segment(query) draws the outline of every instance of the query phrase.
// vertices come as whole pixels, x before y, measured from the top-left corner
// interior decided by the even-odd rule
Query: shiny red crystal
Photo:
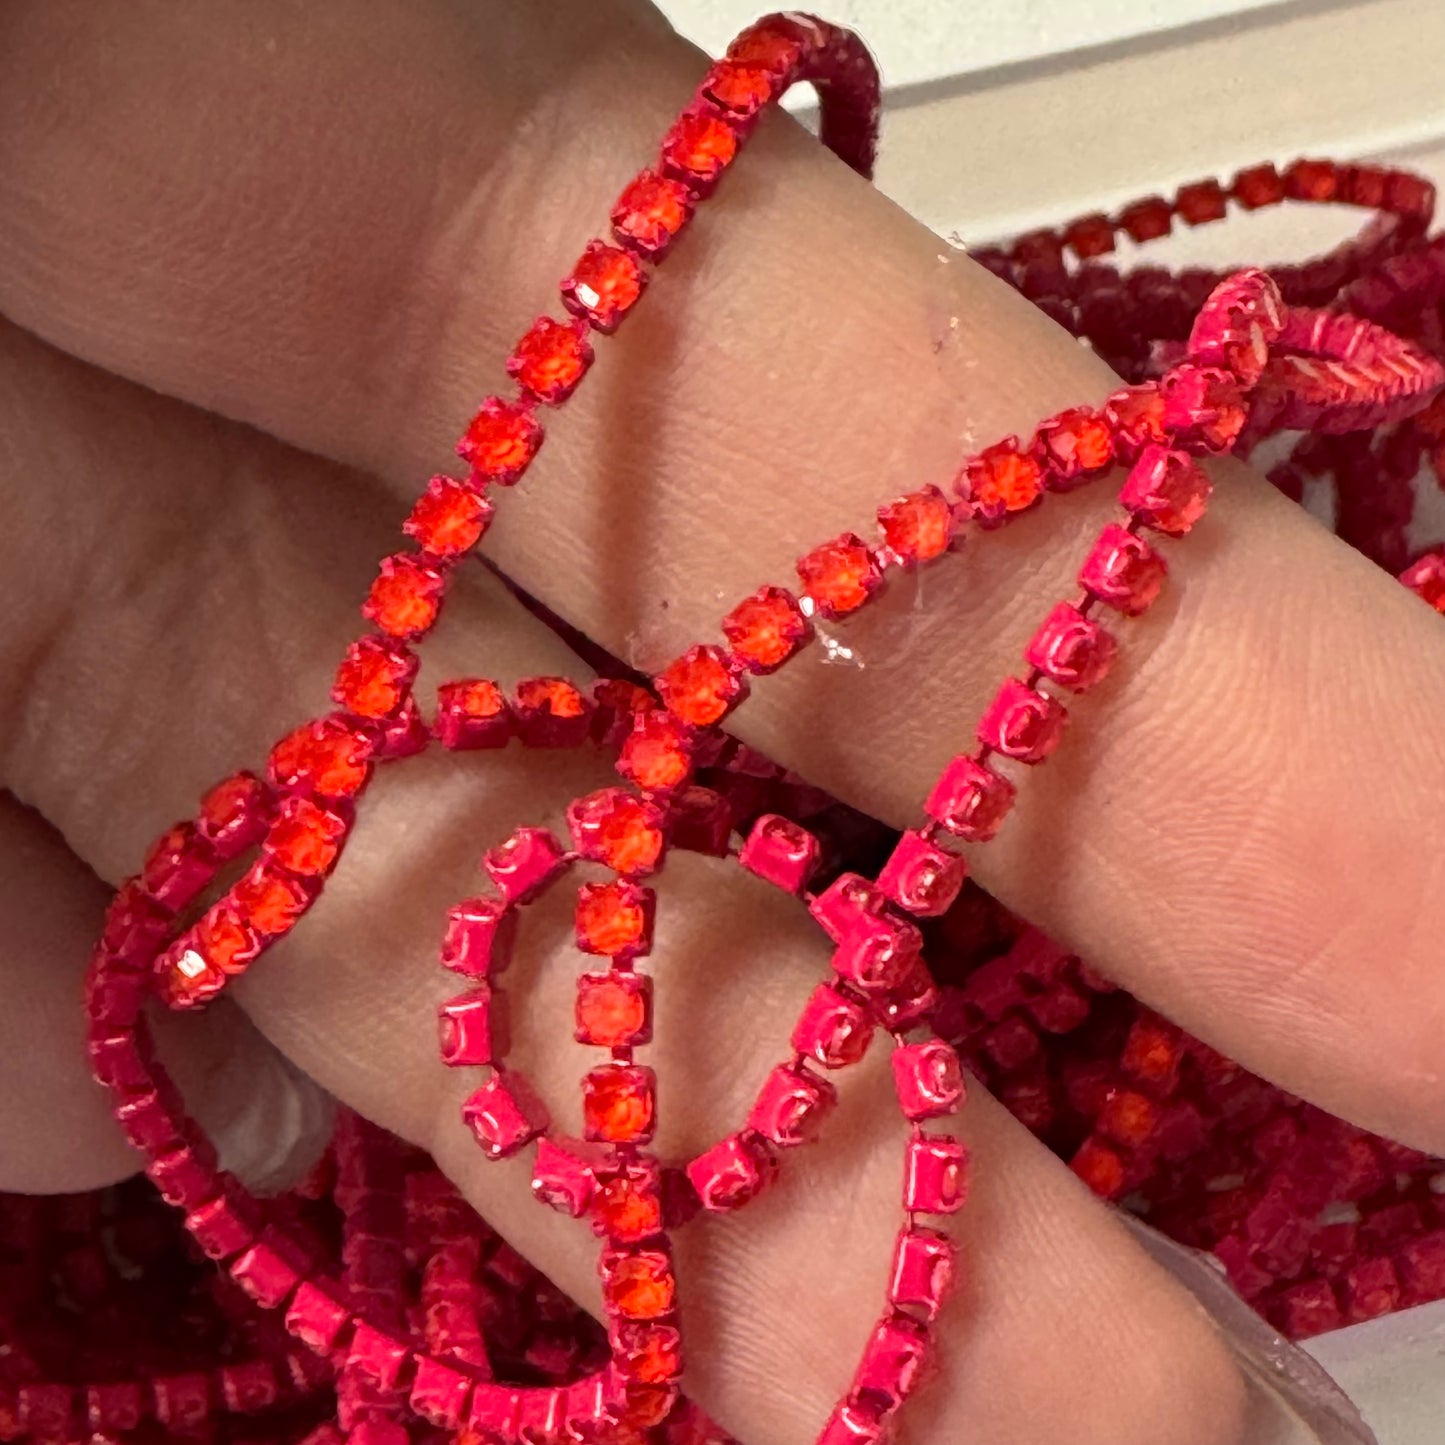
[[[535,455],[543,439],[542,429],[534,418],[530,405],[524,402],[509,402],[494,396],[484,401],[457,445],[458,453],[472,466],[475,476],[484,482],[506,485],[515,483]]]
[[[361,791],[369,774],[370,744],[343,719],[332,717],[305,723],[275,745],[268,760],[268,774],[277,787],[339,799],[351,797]]]
[[[735,156],[738,143],[736,133],[725,121],[703,109],[691,109],[683,113],[663,139],[661,150],[662,167],[666,173],[699,191],[714,183]]]
[[[626,250],[598,240],[590,242],[562,284],[562,297],[569,311],[584,318],[597,330],[606,333],[613,331],[639,298],[647,278],[635,256]]]
[[[654,1071],[644,1066],[609,1064],[590,1071],[583,1080],[584,1135],[588,1140],[617,1144],[645,1144],[651,1139],[655,1124],[655,1099],[656,1083]]]
[[[953,524],[952,510],[941,491],[931,485],[886,505],[877,512],[877,519],[884,544],[906,566],[934,559],[947,550],[952,540]]]
[[[445,586],[444,575],[417,554],[401,553],[383,559],[361,612],[387,635],[401,639],[416,638],[427,631],[436,620]]]
[[[522,336],[506,363],[508,373],[528,392],[544,403],[559,404],[570,396],[592,363],[593,351],[584,326],[577,322],[563,322],[544,315]]]
[[[492,508],[472,487],[449,476],[439,475],[431,478],[425,491],[420,495],[403,527],[404,532],[413,538],[423,551],[437,558],[453,558],[465,554],[479,541],[491,519]]]
[[[883,584],[883,574],[870,549],[854,534],[846,533],[811,552],[798,561],[797,571],[806,592],[822,615],[832,617],[844,615],[861,607]]]
[[[660,698],[673,715],[690,726],[703,727],[716,723],[734,706],[746,696],[746,681],[730,669],[727,653],[715,646],[698,645],[689,649],[657,676],[655,683]]]
[[[792,594],[783,589],[769,586],[761,589],[737,605],[722,621],[722,630],[734,655],[753,673],[768,673],[782,665],[810,636],[811,628]]]
[[[394,715],[405,701],[418,667],[418,660],[408,649],[382,638],[367,637],[351,643],[338,670],[332,691],[332,700],[351,714],[368,719],[381,719]]]
[[[615,203],[611,216],[614,231],[620,241],[645,256],[655,257],[664,252],[690,217],[692,201],[688,189],[678,181],[644,169],[628,186]]]

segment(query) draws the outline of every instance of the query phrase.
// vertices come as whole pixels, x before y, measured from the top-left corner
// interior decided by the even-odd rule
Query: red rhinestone
[[[1427,224],[1433,215],[1436,202],[1436,188],[1429,180],[1406,172],[1392,171],[1388,173],[1385,201],[1387,208],[1395,214],[1410,217]]]
[[[1162,442],[1165,437],[1165,402],[1158,386],[1145,384],[1121,389],[1110,397],[1103,408],[1103,415],[1109,426],[1128,447],[1136,450],[1151,442]]]
[[[157,840],[147,855],[141,874],[141,883],[154,900],[168,910],[177,911],[189,904],[212,880],[217,868],[216,854],[204,835],[189,822],[175,825]]]
[[[804,43],[797,24],[784,16],[773,16],[760,21],[734,40],[727,50],[727,58],[748,66],[763,69],[776,76],[781,76],[793,68],[803,55]]]
[[[680,1338],[677,1330],[670,1326],[653,1323],[622,1321],[614,1331],[614,1367],[629,1378],[644,1384],[660,1384],[677,1378],[682,1371]]]
[[[293,790],[313,792],[324,797],[345,798],[353,796],[361,790],[368,777],[370,748],[365,738],[341,718],[329,717],[304,724],[275,745],[268,761],[269,776],[276,786]]]
[[[1060,603],[1051,612],[1028,645],[1025,656],[1029,664],[1056,684],[1076,692],[1082,692],[1096,685],[1107,673],[1117,652],[1117,642],[1099,623],[1085,616],[1072,604]]]
[[[1226,452],[1234,443],[1247,420],[1247,411],[1237,378],[1221,369],[1184,365],[1166,374],[1161,383],[1166,426],[1176,433],[1176,445],[1187,446],[1193,439],[1214,453]]]
[[[667,173],[697,189],[713,184],[736,155],[738,141],[735,132],[722,120],[704,110],[693,109],[683,113],[664,138],[661,150],[662,166]]]
[[[264,844],[267,855],[290,872],[302,877],[318,877],[326,874],[334,864],[347,830],[347,823],[344,817],[306,798],[287,798]]]
[[[620,880],[597,884],[583,884],[579,891],[574,920],[577,945],[582,952],[616,958],[630,958],[647,953],[651,946],[655,898],[654,891]]]
[[[1112,1149],[1090,1138],[1085,1142],[1070,1162],[1070,1168],[1099,1198],[1115,1199],[1122,1193],[1126,1180],[1126,1172],[1122,1161]]]
[[[1001,521],[1008,515],[1026,510],[1041,499],[1043,488],[1043,472],[1033,458],[1019,451],[1016,439],[1011,439],[989,447],[967,463],[958,483],[959,496],[969,506],[972,517],[984,525]]]
[[[491,519],[492,508],[473,488],[451,477],[439,475],[431,479],[425,492],[419,497],[403,527],[404,532],[415,540],[422,550],[438,558],[454,558],[466,553],[479,541]]]
[[[222,991],[226,981],[226,975],[195,948],[182,948],[169,954],[164,959],[161,980],[162,997],[169,1007],[178,1008],[192,1007],[203,1003]]]
[[[570,747],[581,743],[590,733],[592,703],[569,680],[558,677],[536,677],[520,680],[515,688],[514,708],[517,732],[524,745],[539,747]]]
[[[633,1319],[656,1319],[672,1311],[675,1294],[675,1285],[668,1256],[659,1251],[645,1251],[633,1254],[623,1253],[605,1255],[602,1262],[604,1296],[610,1313]]]
[[[457,451],[472,466],[478,478],[500,485],[512,485],[535,456],[543,438],[542,430],[526,403],[508,402],[494,396],[485,400],[458,444]]]
[[[727,654],[718,647],[698,645],[691,648],[666,668],[654,681],[660,698],[672,714],[688,725],[702,727],[718,722],[729,710],[746,696],[746,682],[729,669]]]
[[[1178,1030],[1161,1019],[1147,1016],[1137,1019],[1130,1029],[1121,1058],[1123,1069],[1136,1079],[1163,1093],[1171,1092],[1177,1080],[1183,1056],[1183,1048]]]
[[[1099,536],[1079,575],[1079,584],[1108,605],[1129,616],[1139,615],[1151,605],[1161,591],[1166,574],[1165,563],[1144,541],[1117,524],[1109,524]]]
[[[1132,1090],[1120,1090],[1110,1097],[1099,1116],[1097,1126],[1099,1131],[1117,1143],[1137,1149],[1149,1142],[1158,1124],[1159,1112],[1153,1101]]]
[[[273,863],[263,860],[255,865],[234,887],[232,895],[235,905],[250,928],[262,938],[273,938],[286,933],[305,911],[311,900],[311,893],[297,878],[289,876]]]
[[[273,798],[267,785],[249,771],[243,771],[217,784],[203,798],[198,812],[197,829],[220,857],[227,859],[235,856],[263,836],[267,819],[273,806]]]
[[[1169,235],[1173,215],[1169,203],[1161,197],[1154,196],[1139,200],[1125,207],[1116,218],[1116,224],[1130,235],[1135,242],[1142,243]]]
[[[1221,219],[1227,214],[1227,195],[1218,182],[1211,178],[1181,186],[1175,196],[1175,207],[1181,218],[1191,227]]]
[[[811,635],[810,625],[799,609],[795,598],[786,590],[775,587],[764,587],[737,605],[722,621],[722,629],[734,654],[749,670],[759,674],[771,672],[784,663]]]
[[[692,204],[687,188],[677,181],[644,169],[629,185],[612,208],[611,221],[618,239],[645,256],[657,257],[665,250],[689,218]]]
[[[513,735],[513,718],[506,698],[496,683],[486,679],[464,679],[443,683],[438,690],[438,707],[435,730],[440,742],[449,749],[464,750],[505,746]]]
[[[665,712],[651,711],[637,716],[622,746],[617,765],[618,772],[644,791],[655,792],[677,788],[687,782],[692,772],[692,756],[684,726]]]
[[[338,670],[332,693],[332,700],[352,714],[371,719],[390,717],[400,709],[407,696],[418,667],[418,659],[408,650],[380,638],[363,638],[351,644]]]
[[[871,551],[855,534],[847,533],[819,547],[798,561],[797,570],[808,596],[822,615],[832,617],[848,614],[861,606],[883,586],[883,574]]]
[[[660,1202],[655,1183],[651,1179],[621,1175],[599,1183],[593,1205],[594,1220],[598,1230],[616,1243],[636,1243],[656,1235],[663,1228]]]
[[[575,1036],[578,1042],[605,1048],[629,1047],[647,1043],[651,1037],[651,1014],[652,980],[644,975],[625,972],[585,973],[579,977],[575,1005]]]
[[[1144,525],[1170,536],[1184,536],[1205,513],[1213,485],[1193,457],[1182,451],[1151,445],[1144,450],[1132,468],[1120,495],[1121,504]]]
[[[260,940],[237,909],[225,902],[213,906],[198,922],[192,932],[196,948],[209,965],[227,974],[239,974],[256,958],[260,950]]]
[[[1078,219],[1067,227],[1063,233],[1063,239],[1080,260],[1088,260],[1113,251],[1115,243],[1114,225],[1107,217],[1099,212]]]
[[[715,64],[704,79],[699,91],[703,96],[728,112],[741,117],[752,117],[772,98],[775,81],[766,69],[741,63],[735,60],[724,60]]]
[[[1284,185],[1274,165],[1267,163],[1242,170],[1235,175],[1230,186],[1231,193],[1244,208],[1251,210],[1280,202],[1284,197]]]
[[[655,1124],[655,1073],[645,1066],[610,1064],[591,1070],[583,1079],[584,1137],[596,1142],[645,1144],[651,1139]]]
[[[876,514],[884,544],[906,565],[932,560],[947,550],[952,539],[952,512],[945,497],[937,488],[930,486],[886,505]]]
[[[436,620],[445,584],[443,574],[415,554],[401,553],[383,559],[362,610],[362,614],[390,636],[405,639],[414,638],[426,632]]]
[[[594,359],[584,326],[577,322],[563,322],[543,315],[519,341],[507,362],[507,371],[526,390],[545,403],[558,404],[571,395]]]
[[[620,788],[602,790],[575,801],[568,809],[568,823],[578,850],[585,856],[600,861],[624,876],[646,874],[655,868],[662,857],[664,845],[660,812],[636,796]]]
[[[925,804],[925,809],[932,818],[952,833],[969,841],[987,841],[995,835],[1012,806],[1016,792],[1015,786],[1006,778],[988,768],[973,757],[965,754],[955,757],[945,768]]]
[[[1379,167],[1359,165],[1350,165],[1343,168],[1341,174],[1341,200],[1362,207],[1373,209],[1383,208],[1390,173]]]
[[[596,329],[605,333],[613,331],[639,298],[647,279],[635,257],[627,251],[598,240],[590,242],[562,285],[563,300],[569,311],[584,318]]]
[[[1291,164],[1283,174],[1285,193],[1290,198],[1318,203],[1329,202],[1336,198],[1339,180],[1339,168],[1332,162],[1325,160],[1300,159]]]
[[[1401,581],[1438,612],[1445,613],[1445,551],[1439,550],[1426,553],[1401,574]]]
[[[1038,457],[1045,464],[1044,483],[1054,490],[1066,489],[1075,482],[1109,466],[1113,459],[1113,440],[1106,417],[1088,408],[1073,408],[1043,423],[1037,433]]]

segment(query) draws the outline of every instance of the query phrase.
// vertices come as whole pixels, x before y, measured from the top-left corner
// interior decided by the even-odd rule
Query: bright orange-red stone
[[[682,1368],[680,1340],[677,1330],[665,1324],[626,1322],[617,1331],[620,1348],[618,1366],[631,1378],[643,1384],[660,1384],[677,1378]]]
[[[590,242],[562,285],[563,301],[573,313],[583,316],[600,331],[611,332],[637,301],[645,285],[645,277],[636,258],[626,251],[598,240]]]
[[[302,877],[320,876],[326,873],[335,861],[345,830],[344,819],[308,799],[296,798],[287,802],[267,838],[266,850],[279,865]]]
[[[608,1143],[644,1143],[651,1137],[655,1120],[655,1075],[651,1069],[638,1065],[605,1065],[589,1072],[583,1080],[583,1102],[585,1131],[588,1139]]]
[[[1101,414],[1080,407],[1064,414],[1059,420],[1065,423],[1051,442],[1051,449],[1071,455],[1080,471],[1094,471],[1109,466],[1113,459],[1113,444],[1108,423]]]
[[[650,941],[649,934],[651,890],[642,889],[624,881],[618,880],[599,884],[583,884],[579,891],[575,914],[575,925],[579,946],[587,952],[610,957],[632,955],[644,950]]]
[[[620,773],[645,791],[662,791],[675,788],[687,781],[691,774],[691,753],[687,745],[687,735],[679,722],[661,711],[637,716],[622,747],[617,764]]]
[[[404,649],[394,647],[373,638],[365,638],[351,644],[338,670],[332,692],[333,700],[340,706],[360,717],[376,719],[392,716],[404,702],[415,668],[413,655]]]
[[[1122,389],[1111,396],[1105,406],[1105,415],[1136,448],[1151,442],[1159,443],[1165,440],[1165,401],[1157,386],[1137,386]]]
[[[439,690],[439,697],[444,697],[448,706],[476,718],[492,718],[503,712],[507,705],[505,696],[495,682],[485,679],[474,679],[444,684]]]
[[[415,554],[403,553],[384,558],[361,612],[388,635],[398,638],[412,638],[428,630],[436,620],[444,588],[444,577]]]
[[[706,183],[713,182],[736,155],[738,138],[732,128],[716,117],[703,111],[694,111],[683,114],[664,138],[661,151],[665,168]]]
[[[635,1243],[654,1236],[660,1231],[662,1222],[660,1202],[655,1192],[639,1186],[637,1182],[624,1175],[599,1183],[593,1202],[594,1217],[609,1238],[618,1243]]]
[[[501,485],[512,485],[535,455],[542,442],[543,434],[528,405],[508,402],[494,396],[485,400],[458,444],[457,451],[483,479]]]
[[[786,661],[809,635],[809,625],[791,594],[783,589],[769,586],[761,589],[737,605],[722,621],[722,629],[735,656],[752,671],[762,673],[772,671]]]
[[[220,782],[207,793],[200,804],[198,819],[201,832],[210,840],[229,839],[251,819],[265,812],[264,784],[250,772],[241,772]]]
[[[670,1312],[675,1301],[675,1283],[668,1257],[659,1251],[645,1251],[636,1254],[617,1256],[607,1260],[604,1266],[604,1292],[608,1303],[615,1312],[631,1319],[642,1320],[656,1319]]]
[[[251,928],[262,937],[275,937],[287,932],[305,910],[309,899],[307,891],[298,881],[263,861],[255,866],[234,886],[233,895],[235,904]]]
[[[691,210],[691,200],[685,185],[645,169],[628,185],[615,204],[611,214],[611,221],[618,236],[646,254],[655,255],[663,251],[687,220]]]
[[[1108,1147],[1090,1139],[1083,1144],[1070,1163],[1070,1169],[1098,1196],[1107,1200],[1117,1197],[1124,1187],[1126,1174],[1122,1159]]]
[[[1136,1147],[1146,1142],[1152,1135],[1158,1124],[1158,1110],[1151,1100],[1135,1091],[1123,1090],[1111,1096],[1100,1115],[1097,1125],[1101,1131],[1120,1143]]]
[[[564,322],[545,316],[539,318],[520,340],[507,362],[507,370],[521,385],[542,401],[552,404],[565,400],[577,386],[593,360],[593,352],[584,328],[579,322]]]
[[[847,533],[819,547],[798,561],[797,570],[807,593],[825,614],[835,616],[846,614],[862,606],[882,584],[882,574],[869,549],[855,534]]]
[[[576,1032],[579,1041],[596,1047],[615,1048],[645,1042],[650,1034],[649,998],[649,980],[636,974],[585,974],[579,977],[575,1008]]]
[[[269,774],[277,785],[306,787],[325,797],[349,797],[360,791],[368,776],[370,747],[366,740],[339,718],[331,717],[304,724],[275,745],[268,761]]]
[[[986,516],[1022,511],[1033,505],[1043,491],[1043,476],[1038,464],[1008,443],[987,448],[967,466],[966,475],[968,497]]]
[[[1160,1020],[1140,1017],[1131,1028],[1121,1059],[1124,1068],[1134,1077],[1149,1084],[1164,1085],[1172,1084],[1180,1064],[1182,1049],[1177,1031]]]
[[[774,74],[784,72],[799,60],[803,47],[796,26],[784,16],[772,20],[759,23],[737,38],[728,48],[727,57],[745,65],[764,69]]]
[[[704,80],[701,89],[704,94],[724,108],[739,114],[751,115],[767,103],[772,95],[774,81],[766,70],[732,60],[725,60],[715,64]]]
[[[905,564],[932,560],[948,549],[952,535],[952,515],[947,500],[937,488],[930,486],[885,505],[878,512],[877,519],[884,542]]]
[[[452,558],[467,552],[478,542],[490,520],[492,508],[471,487],[451,477],[439,475],[432,478],[426,490],[418,499],[402,529],[424,550],[434,556]]]
[[[670,711],[683,722],[695,726],[708,726],[720,720],[734,704],[745,695],[744,682],[730,671],[726,652],[716,647],[699,645],[691,648],[654,679],[659,695]]]
[[[516,701],[519,708],[546,712],[557,718],[579,718],[586,709],[586,701],[576,687],[565,679],[554,677],[533,677],[518,682],[516,689]]]
[[[657,810],[636,796],[621,789],[606,789],[575,802],[569,810],[569,819],[578,848],[587,856],[602,862],[624,876],[642,875],[655,867],[663,853],[664,839]]]
[[[196,925],[193,932],[196,948],[208,964],[224,973],[240,973],[253,961],[259,950],[259,940],[232,906],[223,902],[209,910]]]

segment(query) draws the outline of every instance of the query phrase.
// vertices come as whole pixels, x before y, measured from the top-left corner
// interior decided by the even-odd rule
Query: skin
[[[266,0],[243,7],[151,0],[102,13],[78,0],[0,2],[0,485],[3,491],[0,741],[0,962],[12,1001],[0,1018],[0,1188],[81,1189],[134,1168],[79,1060],[76,993],[105,892],[207,785],[320,707],[374,565],[506,354],[697,80],[699,58],[636,6]],[[1184,1026],[1297,1094],[1423,1148],[1445,1150],[1442,818],[1445,637],[1430,612],[1239,466],[1221,466],[1215,510],[1170,561],[1173,585],[1149,617],[1125,626],[1119,672],[1078,707],[1064,749],[1025,781],[1016,818],[972,863],[985,886]],[[904,489],[948,479],[965,452],[1112,389],[1108,372],[1034,311],[865,186],[784,119],[771,119],[599,361],[485,543],[490,560],[584,632],[640,666],[658,667],[760,582],[789,580],[792,558]],[[313,915],[203,1021],[183,1020],[162,1040],[202,1118],[224,1138],[235,1073],[277,1048],[337,1097],[428,1148],[490,1220],[577,1297],[596,1306],[593,1240],[526,1199],[525,1164],[486,1166],[454,1117],[467,1085],[435,1061],[433,1013],[447,986],[433,958],[440,910],[476,886],[476,853],[518,824],[556,822],[568,797],[606,778],[594,759],[420,759],[377,781],[343,867]],[[1213,1329],[1067,1172],[981,1095],[963,1126],[976,1155],[976,1196],[957,1225],[969,1263],[943,1326],[940,1375],[907,1418],[911,1438],[1013,1444],[1253,1441],[1242,1384]],[[836,1130],[745,1215],[678,1236],[692,1390],[726,1427],[758,1445],[804,1445],[842,1388],[880,1297],[886,1243],[897,1224],[897,1129],[878,1058],[849,1081]],[[861,668],[805,661],[758,685],[736,722],[745,739],[876,815],[905,823],[1113,506],[1107,480],[975,543],[847,628]],[[693,1149],[734,1124],[824,957],[800,911],[723,865],[681,857],[662,883],[657,1064],[663,1083],[664,1150]],[[449,675],[583,670],[483,569],[469,569],[425,658],[422,689]],[[565,1123],[585,1054],[559,1038],[576,970],[561,911],[540,906],[513,987],[521,1057]]]

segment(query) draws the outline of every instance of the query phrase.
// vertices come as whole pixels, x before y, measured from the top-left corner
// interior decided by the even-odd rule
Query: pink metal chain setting
[[[114,1438],[153,1425],[178,1436],[255,1415],[280,1421],[272,1438],[382,1445],[449,1436],[498,1445],[716,1436],[681,1393],[684,1353],[670,1235],[697,1213],[742,1209],[824,1128],[837,1097],[832,1080],[884,1036],[905,1137],[885,1301],[819,1445],[873,1445],[923,1378],[959,1257],[945,1220],[967,1204],[969,1153],[947,1123],[967,1098],[958,1044],[1015,1113],[1047,1135],[1061,1091],[1039,1062],[1039,1032],[1065,1040],[1112,1003],[1110,985],[1023,927],[960,985],[942,986],[930,965],[936,932],[978,917],[958,842],[983,845],[1003,826],[1024,776],[1064,742],[1070,697],[1097,685],[1167,580],[1167,553],[1205,514],[1211,483],[1200,463],[1283,431],[1305,433],[1272,479],[1297,497],[1307,476],[1336,476],[1344,531],[1445,612],[1445,557],[1407,555],[1408,486],[1426,455],[1445,474],[1444,248],[1424,240],[1434,196],[1407,174],[1311,161],[1253,170],[1033,236],[979,258],[1099,350],[1131,382],[1098,408],[1076,407],[963,460],[954,478],[883,502],[873,541],[845,532],[804,553],[794,579],[761,585],[650,682],[529,677],[508,691],[485,677],[443,683],[429,720],[414,697],[419,645],[436,622],[452,572],[483,538],[500,489],[518,484],[543,442],[545,409],[565,403],[645,291],[647,278],[734,159],[762,112],[799,80],[819,87],[823,142],[867,176],[878,115],[878,77],[853,35],[805,16],[773,16],[736,40],[612,210],[610,237],[589,242],[560,287],[565,318],[539,318],[507,360],[516,394],[485,399],[458,444],[469,475],[431,478],[403,526],[413,547],[384,558],[361,611],[373,628],[345,651],[326,713],[277,742],[263,771],[226,778],[160,840],[111,905],[87,987],[90,1060],[153,1184],[218,1270],[204,1287],[245,1347],[214,1366],[76,1386],[46,1380],[14,1327],[0,1371],[0,1439]],[[223,1171],[155,1056],[141,1008],[150,993],[180,1011],[204,1006],[298,924],[338,864],[374,768],[436,746],[451,752],[602,747],[614,754],[619,783],[572,801],[566,835],[522,825],[484,855],[485,890],[449,909],[439,957],[459,991],[439,1009],[438,1048],[446,1066],[477,1073],[459,1122],[494,1160],[533,1148],[533,1194],[597,1234],[607,1332],[600,1338],[508,1252],[416,1152],[346,1115],[325,1168],[303,1191],[262,1202]],[[1075,593],[1053,607],[876,875],[827,867],[830,840],[781,807],[738,809],[719,774],[747,759],[719,732],[750,687],[810,647],[814,621],[858,614],[897,574],[937,562],[967,539],[1120,467],[1120,511],[1081,560]],[[1374,1198],[1387,1162],[1419,1171],[1425,1162],[1336,1133],[1342,1166],[1324,1171],[1296,1143],[1320,1122],[1262,1107],[1241,1071],[1137,1007],[1099,1027],[1105,1054],[1065,1058],[1060,1073],[1078,1120],[1069,1150],[1076,1172],[1107,1198],[1145,1189],[1202,1145],[1215,1112],[1271,1130],[1272,1174],[1208,1240],[1242,1288],[1303,1334],[1372,1289],[1445,1294],[1445,1207],[1437,1229],[1395,1217],[1400,1259],[1337,1288],[1302,1276],[1316,1239],[1290,1227],[1336,1197]],[[658,1078],[636,1055],[652,1040],[654,979],[644,970],[660,900],[650,884],[673,846],[729,859],[805,906],[829,943],[831,968],[799,1006],[789,1054],[767,1073],[739,1127],[687,1160],[657,1157]],[[584,1077],[578,1137],[560,1134],[509,1054],[503,981],[529,904],[577,877],[575,1039],[604,1052]],[[1382,213],[1363,239],[1310,266],[1218,276],[1137,268],[1126,278],[1099,262],[1122,232],[1136,240],[1284,199],[1357,203]],[[538,1302],[530,1330],[508,1329],[500,1292],[526,1285]],[[778,798],[789,782],[765,764],[753,769]],[[149,1259],[141,1236],[123,1243],[142,1277]],[[41,1226],[17,1211],[3,1244]],[[1348,477],[1379,483],[1368,506]],[[1371,469],[1369,432],[1390,442]]]

